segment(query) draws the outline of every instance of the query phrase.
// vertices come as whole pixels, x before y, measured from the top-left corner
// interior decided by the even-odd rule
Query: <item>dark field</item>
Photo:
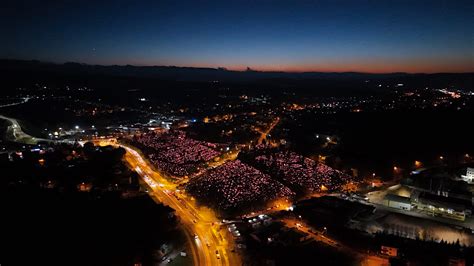
[[[328,115],[303,114],[296,120],[287,120],[280,128],[289,128],[288,138],[293,144],[293,148],[302,153],[309,156],[323,152],[317,144],[315,134],[322,134],[335,135],[339,138],[338,145],[325,152],[334,155],[327,160],[339,167],[343,164],[346,168],[355,167],[365,170],[365,174],[369,174],[373,171],[385,175],[390,175],[394,165],[403,169],[408,170],[414,166],[414,161],[418,160],[428,165],[439,164],[439,156],[443,156],[445,161],[460,162],[465,154],[474,152],[474,140],[469,129],[469,121],[474,121],[474,114],[469,112],[455,111],[433,111],[427,112],[419,111],[412,112],[358,113],[347,113]]]

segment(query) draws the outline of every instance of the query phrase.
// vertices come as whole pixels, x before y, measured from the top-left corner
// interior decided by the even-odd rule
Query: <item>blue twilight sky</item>
[[[139,1],[20,1],[2,1],[0,19],[0,58],[33,59],[56,62],[70,61],[94,64],[173,65],[182,66],[225,67],[239,70],[248,67],[260,70],[310,71],[419,72],[461,72],[474,71],[474,1],[451,0],[447,1],[388,0],[362,1],[355,0],[305,1],[290,0],[286,1]]]

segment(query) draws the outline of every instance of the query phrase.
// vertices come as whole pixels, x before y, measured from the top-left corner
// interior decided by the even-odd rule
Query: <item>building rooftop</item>
[[[411,202],[410,198],[397,195],[393,194],[387,194],[384,198],[385,200],[394,201],[407,204],[411,204]]]
[[[439,196],[434,194],[426,193],[421,193],[418,199],[421,203],[426,204],[432,205],[436,207],[441,208],[452,209],[458,211],[463,211],[469,208],[464,200],[461,200],[456,198]]]

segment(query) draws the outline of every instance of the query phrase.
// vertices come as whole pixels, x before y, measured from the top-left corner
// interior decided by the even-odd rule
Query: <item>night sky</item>
[[[1,4],[0,27],[1,36],[0,49],[0,58],[23,59],[34,59],[53,62],[77,62],[94,64],[174,65],[181,66],[223,67],[239,70],[249,67],[259,70],[307,71],[422,72],[474,72],[474,1],[440,1],[392,0],[358,1],[354,0],[310,1],[197,1],[129,1],[11,1]]]

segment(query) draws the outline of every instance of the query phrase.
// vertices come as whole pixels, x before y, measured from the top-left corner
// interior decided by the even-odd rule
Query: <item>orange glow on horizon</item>
[[[413,73],[469,73],[474,72],[474,66],[468,62],[447,62],[439,63],[433,60],[422,60],[413,62],[409,62],[385,60],[362,60],[358,61],[338,62],[328,62],[312,64],[272,64],[246,65],[231,65],[225,66],[228,70],[241,71],[246,71],[248,66],[251,70],[260,71],[265,71],[288,72],[296,73],[311,72],[350,72],[373,73],[379,74],[400,72]],[[193,65],[193,67],[201,67],[205,65],[209,67],[219,67],[212,64],[200,64],[198,65]]]
[[[286,72],[292,73],[313,72],[348,72],[371,73],[377,74],[401,72],[410,73],[470,73],[474,72],[474,66],[470,57],[462,58],[445,58],[441,57],[435,58],[408,58],[374,57],[370,58],[325,59],[310,59],[300,62],[296,59],[292,60],[262,59],[262,63],[255,63],[255,60],[244,62],[241,59],[239,63],[226,62],[225,59],[217,60],[192,60],[186,61],[182,60],[176,61],[172,59],[158,60],[151,59],[141,60],[134,60],[125,64],[139,66],[170,66],[183,67],[206,68],[216,68],[223,67],[231,71],[246,71],[248,67],[255,71]],[[114,65],[123,65],[126,63],[118,59],[110,62],[104,62],[105,64]]]

